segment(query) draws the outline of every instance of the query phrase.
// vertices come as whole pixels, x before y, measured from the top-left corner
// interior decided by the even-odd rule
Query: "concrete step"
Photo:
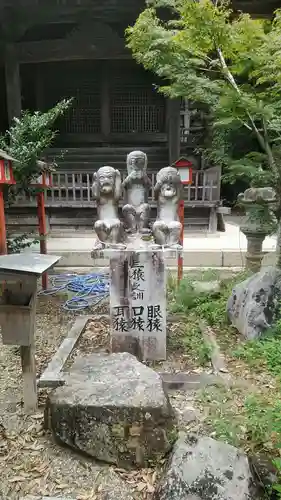
[[[245,268],[245,260],[246,250],[183,250],[183,266],[187,268],[231,268],[235,267],[240,268]],[[47,253],[55,255],[62,256],[57,267],[64,268],[85,268],[89,269],[98,268],[108,268],[109,264],[109,259],[104,258],[92,259],[91,254],[91,248],[78,250],[68,250],[57,248],[49,248]],[[265,266],[274,265],[276,260],[275,251],[269,251],[265,256],[263,260],[263,265]],[[178,263],[176,258],[166,258],[166,264],[169,268],[176,269]]]

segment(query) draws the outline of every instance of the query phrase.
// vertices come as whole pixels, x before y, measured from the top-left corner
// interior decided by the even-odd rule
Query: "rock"
[[[200,416],[200,411],[192,407],[186,407],[186,409],[185,407],[181,416],[182,420],[182,423],[187,424],[189,424],[195,421],[199,420]]]
[[[94,355],[78,358],[66,379],[66,385],[58,388],[51,393],[48,399],[45,412],[45,426],[52,430],[54,436],[58,441],[98,459],[122,467],[136,466],[143,467],[154,464],[169,451],[177,435],[174,414],[167,395],[164,391],[160,375],[141,363],[133,356],[127,353],[106,355]]]
[[[268,329],[276,322],[280,313],[281,287],[281,270],[274,267],[269,267],[263,269],[238,285],[233,289],[232,294],[227,303],[227,314],[231,323],[245,338],[250,340],[263,336]]]
[[[220,282],[218,281],[209,281],[211,282],[205,281],[194,281],[192,284],[196,293],[209,293],[212,295],[218,295],[220,292]]]
[[[257,498],[252,476],[246,455],[230,445],[216,441],[208,437],[198,437],[181,433],[179,438],[175,445],[169,462],[158,487],[154,495],[153,500],[253,500]]]
[[[175,408],[176,413],[179,425],[179,428],[185,427],[189,425],[194,422],[198,421],[200,418],[200,412],[196,409],[195,408],[190,406],[190,407],[179,408]]]

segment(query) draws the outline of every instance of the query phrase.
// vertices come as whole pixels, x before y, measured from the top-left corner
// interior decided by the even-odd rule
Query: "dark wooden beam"
[[[106,16],[109,12],[115,11],[115,13],[128,12],[128,11],[137,13],[142,11],[145,7],[145,0],[67,0],[61,5],[59,1],[49,0],[46,3],[46,0],[0,0],[0,8],[12,7],[16,9],[22,9],[31,8],[35,11],[39,11],[43,9],[54,10],[77,11],[85,8],[90,12],[97,13],[104,12]],[[232,5],[243,10],[246,6],[254,9],[258,6],[262,6],[263,10],[265,11],[273,6],[275,7],[281,4],[276,0],[233,0]]]
[[[177,160],[180,156],[180,99],[168,99],[167,102],[167,123],[168,133],[169,155],[169,163],[170,165]]]
[[[130,59],[131,55],[129,51],[124,48],[123,50],[115,50],[114,45],[111,50],[107,47],[103,48],[88,44],[84,46],[83,45],[69,46],[60,40],[52,40],[48,41],[19,43],[17,45],[17,55],[20,63],[33,63],[48,62],[90,59]]]
[[[99,0],[66,0],[63,4],[59,1],[49,0],[46,3],[46,0],[0,0],[0,7],[11,7],[20,8],[31,7],[35,7],[39,9],[45,8],[47,3],[48,9],[60,8],[61,9],[77,9],[86,8],[89,10],[93,10],[98,11],[103,10],[106,12],[113,9],[116,11],[120,10],[124,11],[128,10],[139,10],[145,8],[145,0],[103,0],[102,2]]]
[[[36,106],[37,110],[42,111],[44,111],[44,92],[43,79],[42,68],[38,64],[35,68],[35,75],[36,83],[35,87],[36,95]]]
[[[57,2],[52,2],[44,0],[41,2],[38,0],[25,0],[19,1],[15,0],[4,2],[0,0],[0,13],[12,9],[22,18],[27,18],[33,23],[46,19],[46,23],[51,17],[54,21],[63,16],[75,17],[86,14],[86,16],[96,19],[102,19],[106,21],[110,20],[115,21],[124,17],[131,20],[132,23],[136,18],[145,8],[145,0],[83,0],[75,1],[69,0],[62,5]]]
[[[17,45],[17,52],[20,63],[32,63],[69,60],[86,59],[103,59],[126,58],[131,57],[130,53],[125,47],[125,43],[124,38],[117,33],[110,25],[105,23],[94,21],[91,19],[83,19],[66,37],[61,39],[20,42]]]
[[[5,66],[6,88],[7,101],[8,119],[10,125],[14,117],[19,117],[21,113],[22,108],[21,93],[21,86],[19,64],[17,57],[17,53],[14,44],[7,44],[5,51]]]

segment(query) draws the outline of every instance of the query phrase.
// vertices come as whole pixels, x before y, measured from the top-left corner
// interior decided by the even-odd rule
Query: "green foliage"
[[[16,182],[16,186],[7,186],[4,191],[5,203],[8,205],[15,203],[18,194],[24,191],[29,194],[33,194],[37,190],[29,187],[31,180],[39,176],[42,170],[42,166],[38,162],[45,150],[51,146],[56,135],[54,128],[56,122],[69,108],[71,104],[71,100],[63,100],[53,108],[44,113],[37,111],[33,113],[26,111],[23,112],[21,118],[15,118],[10,128],[4,136],[0,136],[0,148],[7,152],[17,161],[13,162],[13,171]],[[8,253],[17,253],[37,242],[31,235],[24,234],[19,236],[8,238],[7,241]],[[53,170],[56,164],[54,160],[50,168]]]
[[[250,394],[237,387],[229,389],[223,386],[208,388],[198,395],[198,400],[208,411],[206,419],[206,423],[214,433],[217,439],[221,439],[237,447],[242,447],[248,451],[256,452],[265,451],[276,456],[279,455],[281,440],[281,407],[280,394],[270,394],[267,396],[261,393]]]
[[[245,403],[245,416],[246,414],[245,424],[247,431],[247,435],[249,440],[254,443],[256,448],[267,446],[268,450],[273,449],[279,450],[281,443],[281,402],[279,398],[276,400],[263,397],[256,395],[251,395],[246,398]]]
[[[174,289],[174,295],[171,306],[171,311],[175,313],[179,313],[181,312],[185,313],[196,307],[202,303],[206,302],[208,295],[207,293],[198,293],[194,285],[193,281],[186,277],[182,279],[182,280],[179,286]]]
[[[195,320],[194,324],[189,323],[185,329],[184,335],[182,339],[182,345],[185,353],[189,354],[192,358],[195,361],[201,366],[208,364],[211,358],[211,348],[205,341],[202,336],[202,333]]]
[[[170,278],[168,285],[168,295],[169,311],[174,314],[179,314],[181,319],[182,324],[186,325],[177,335],[173,335],[169,339],[170,344],[173,349],[180,349],[189,354],[203,366],[210,360],[211,352],[211,347],[203,340],[201,331],[198,321],[203,318],[210,326],[223,327],[227,327],[226,304],[232,289],[236,283],[240,282],[247,278],[249,274],[246,272],[242,272],[227,280],[223,280],[220,284],[220,290],[216,289],[218,281],[212,281],[219,276],[214,274],[214,270],[201,275],[201,279],[202,285],[206,279],[214,283],[214,290],[201,291],[201,287],[198,288],[199,279],[196,281],[186,276],[182,280],[178,288],[177,280]]]
[[[205,408],[206,418],[205,424],[209,427],[215,438],[220,439],[228,443],[238,447],[241,445],[242,436],[244,431],[242,428],[243,419],[240,414],[236,412],[236,407],[235,403],[237,395],[236,395],[235,390],[228,390],[223,385],[215,387],[211,387],[206,389],[197,395],[197,400]]]
[[[177,324],[177,328],[168,337],[168,348],[170,352],[177,352],[181,355],[187,356],[195,363],[201,366],[204,366],[209,363],[211,354],[211,348],[204,340],[200,329],[196,322],[196,318],[189,316]],[[188,323],[184,322],[188,320]]]
[[[275,459],[273,462],[273,466],[274,466],[277,472],[278,476],[278,483],[273,486],[273,490],[277,492],[278,494],[277,498],[280,499],[281,499],[281,459]]]
[[[26,234],[22,234],[22,235],[11,237],[7,237],[7,248],[8,254],[16,253],[20,253],[22,249],[31,247],[34,244],[38,243],[39,240],[31,235]]]
[[[40,173],[41,169],[37,162],[47,148],[51,146],[57,133],[53,128],[56,122],[70,107],[71,100],[63,100],[53,108],[44,113],[39,111],[32,113],[28,111],[23,112],[21,118],[15,118],[13,123],[5,135],[0,137],[0,148],[4,150],[17,160],[13,165],[13,170],[17,185],[19,190],[28,188],[31,179]]]
[[[269,330],[267,336],[263,339],[257,339],[246,343],[239,346],[233,353],[234,356],[247,362],[249,365],[257,370],[261,370],[265,369],[273,375],[279,377],[281,382],[281,365],[280,361],[281,357],[281,320],[279,320],[274,327]]]
[[[182,97],[208,106],[212,126],[203,149],[210,162],[225,168],[227,182],[234,182],[239,178],[256,186],[270,185],[276,188],[278,199],[277,214],[281,217],[281,63],[280,47],[281,27],[281,10],[276,12],[272,22],[253,19],[247,14],[235,15],[228,0],[215,1],[209,0],[155,0],[149,2],[149,6],[141,13],[134,26],[127,29],[127,42],[136,60],[146,68],[154,72],[166,82],[159,90],[169,97]],[[170,8],[170,21],[163,21],[158,16],[158,7]],[[241,150],[232,138],[247,136],[247,148]]]
[[[192,310],[197,316],[206,320],[210,326],[214,325],[218,326],[227,324],[226,311],[226,304],[229,297],[234,286],[245,279],[249,276],[248,272],[243,271],[232,278],[222,281],[220,285],[220,289],[218,292],[215,286],[218,282],[214,283],[214,291],[209,290],[205,292],[199,291],[196,287],[194,281],[186,277],[182,280],[179,287],[177,289],[175,282],[172,294],[170,291],[170,310],[175,313],[183,313],[187,314]]]

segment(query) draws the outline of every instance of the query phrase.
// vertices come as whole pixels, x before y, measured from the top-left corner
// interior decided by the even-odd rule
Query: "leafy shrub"
[[[21,118],[15,118],[10,128],[5,135],[0,136],[0,148],[7,152],[10,156],[16,160],[13,164],[13,171],[16,182],[16,186],[6,186],[4,191],[5,203],[7,207],[14,203],[21,192],[25,192],[29,194],[34,194],[37,190],[30,187],[30,181],[39,176],[42,170],[42,165],[39,161],[46,149],[50,147],[57,134],[53,127],[58,119],[68,110],[71,104],[71,100],[63,100],[51,109],[46,112],[37,111],[33,113],[26,111],[23,112]],[[16,253],[30,246],[38,240],[31,239],[29,234],[23,234],[16,237],[8,237],[7,240],[8,253]],[[52,164],[47,168],[54,169],[56,162],[54,158]]]

